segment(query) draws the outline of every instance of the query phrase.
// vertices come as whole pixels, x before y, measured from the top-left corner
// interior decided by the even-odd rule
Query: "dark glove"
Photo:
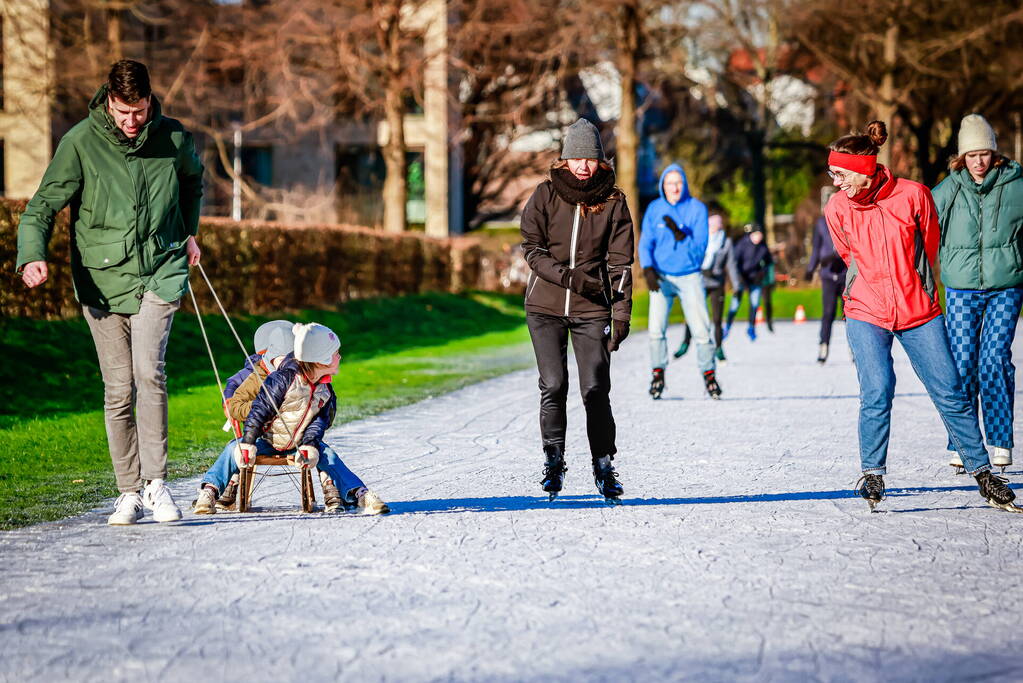
[[[610,326],[610,333],[607,342],[607,347],[609,352],[613,352],[617,350],[622,342],[626,339],[630,330],[630,325],[629,321],[612,320]]]
[[[654,292],[659,291],[660,287],[659,282],[659,277],[656,271],[651,265],[643,269],[643,274],[647,284],[648,290]]]
[[[597,299],[605,295],[605,290],[604,283],[599,279],[581,269],[570,269],[569,287],[573,292],[590,299]]]
[[[672,232],[676,241],[682,241],[686,236],[686,234],[670,216],[666,215],[661,218],[665,224]]]

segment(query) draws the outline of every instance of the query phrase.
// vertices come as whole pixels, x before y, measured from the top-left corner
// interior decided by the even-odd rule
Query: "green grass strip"
[[[102,411],[102,387],[91,339],[83,321],[46,322],[5,319],[0,350],[7,358],[36,358],[35,364],[10,363],[0,372],[4,386],[18,387],[19,401],[8,401],[0,415],[0,528],[8,529],[78,514],[117,494],[106,444]],[[432,295],[354,302],[337,311],[306,311],[282,317],[323,322],[340,334],[344,358],[334,386],[338,396],[338,425],[518,369],[530,367],[533,362],[520,297],[477,293],[462,296]],[[168,350],[169,400],[169,477],[191,476],[205,471],[228,439],[219,407],[218,391],[193,313],[178,312]],[[223,322],[206,318],[223,379],[242,365],[242,354]],[[267,318],[239,318],[244,342],[251,344],[252,331]]]

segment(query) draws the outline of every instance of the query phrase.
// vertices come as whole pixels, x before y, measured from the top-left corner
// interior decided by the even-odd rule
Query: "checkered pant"
[[[1013,415],[1015,384],[1015,370],[1011,356],[1011,348],[1023,300],[1023,287],[999,290],[977,291],[946,289],[946,323],[952,354],[968,395],[975,403],[979,394],[982,409],[984,432],[987,445],[991,447],[1013,448]]]

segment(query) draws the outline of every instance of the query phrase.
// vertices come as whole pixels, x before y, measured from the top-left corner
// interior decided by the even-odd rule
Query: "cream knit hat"
[[[294,357],[300,361],[317,363],[328,365],[332,362],[334,353],[340,348],[340,342],[337,336],[327,327],[317,323],[295,324],[293,329],[295,337],[294,342]]]
[[[983,116],[976,114],[970,114],[963,118],[958,136],[958,156],[969,152],[986,150],[997,151],[997,144],[995,132]]]

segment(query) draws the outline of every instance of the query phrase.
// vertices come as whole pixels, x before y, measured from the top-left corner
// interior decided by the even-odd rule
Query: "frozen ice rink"
[[[856,438],[857,386],[841,323],[836,324],[831,359],[823,368],[815,364],[817,323],[799,325],[785,324],[751,344],[741,323],[725,344],[729,359],[719,370],[723,401],[706,400],[693,352],[669,366],[664,399],[649,399],[646,333],[636,331],[613,360],[613,402],[619,433],[618,469],[625,491],[623,506],[609,508],[594,490],[575,380],[570,398],[567,482],[562,498],[551,504],[541,490],[536,371],[520,372],[331,431],[329,440],[353,469],[393,507],[387,518],[299,513],[297,492],[282,478],[256,492],[255,514],[186,515],[179,524],[107,528],[108,507],[70,520],[0,534],[0,681],[218,681],[827,680],[1022,680],[1023,653],[1018,620],[1023,602],[1023,518],[986,507],[970,477],[952,475],[940,420],[900,349],[885,513],[869,515],[866,503],[850,493],[859,475]],[[172,484],[183,509],[194,496],[194,479]],[[1014,483],[1023,482],[1023,466],[1008,469]]]

